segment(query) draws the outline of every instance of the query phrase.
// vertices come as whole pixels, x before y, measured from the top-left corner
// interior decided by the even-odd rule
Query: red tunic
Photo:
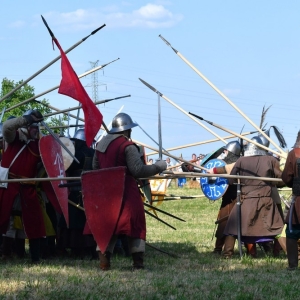
[[[41,208],[37,194],[36,189],[34,184],[23,184],[15,182],[13,183],[9,183],[7,189],[3,188],[0,188],[0,232],[4,234],[7,230],[9,220],[14,200],[19,193],[20,195],[22,210],[22,216],[25,233],[29,239],[38,238],[42,237],[46,235],[43,217]],[[9,178],[35,178],[37,171],[37,164],[41,161],[39,153],[38,140],[30,141],[28,145],[22,151],[10,168],[9,173]],[[1,164],[4,167],[8,168],[13,159],[19,151],[24,146],[24,142],[19,140],[19,135],[17,131],[15,139],[12,143],[8,144],[7,150],[3,153]]]
[[[130,173],[128,168],[125,177],[125,186],[120,216],[115,231],[114,235],[124,234],[133,238],[139,238],[145,240],[146,236],[146,225],[144,208],[139,189],[136,180]],[[126,166],[125,148],[130,145],[136,145],[125,138],[126,137],[121,136],[112,141],[104,153],[96,151],[96,153],[99,163],[101,169],[119,166]]]

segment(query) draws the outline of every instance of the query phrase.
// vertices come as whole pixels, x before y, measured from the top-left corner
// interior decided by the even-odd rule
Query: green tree
[[[34,87],[28,84],[26,84],[20,88],[6,99],[0,103],[0,111],[3,111],[4,108],[9,111],[5,112],[2,121],[3,123],[9,116],[21,116],[28,110],[33,109],[37,109],[44,115],[52,112],[52,109],[48,107],[49,101],[44,98],[44,99],[38,101],[31,101],[21,105],[13,109],[9,110],[9,108],[14,106],[30,98],[34,97],[35,93],[34,91]],[[0,99],[23,82],[22,80],[17,82],[4,78],[1,84]],[[55,117],[51,117],[45,120],[49,126],[55,126],[66,125],[62,122],[67,120],[67,116],[64,115],[61,119],[61,121]],[[60,129],[55,129],[54,132],[59,133]],[[65,131],[63,128],[63,132]]]

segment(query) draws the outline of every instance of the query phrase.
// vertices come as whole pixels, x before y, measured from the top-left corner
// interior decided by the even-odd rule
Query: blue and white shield
[[[210,200],[214,201],[217,200],[223,196],[226,191],[228,187],[228,181],[226,178],[216,177],[200,177],[200,185],[204,195]],[[225,166],[226,164],[223,160],[217,159],[211,159],[202,166],[207,169],[208,169]],[[204,171],[203,169],[202,173],[206,173],[205,169]]]

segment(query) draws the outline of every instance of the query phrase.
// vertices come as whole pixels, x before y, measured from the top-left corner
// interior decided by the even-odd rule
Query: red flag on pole
[[[102,114],[100,112],[87,93],[81,83],[77,75],[73,69],[66,55],[62,49],[57,39],[53,37],[53,40],[59,49],[61,54],[61,62],[62,78],[59,89],[58,93],[63,94],[72,98],[78,101],[82,104],[82,108],[84,113],[85,125],[85,129],[86,143],[90,147],[94,139],[101,126],[103,118]]]

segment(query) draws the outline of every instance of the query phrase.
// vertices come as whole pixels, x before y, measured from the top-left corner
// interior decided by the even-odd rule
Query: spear
[[[173,155],[167,152],[163,151],[162,152],[163,154],[172,158],[176,160],[181,161],[188,164],[193,166],[198,169],[207,170],[205,171],[209,170],[203,167],[190,162],[191,161],[184,160],[184,159]],[[148,145],[139,141],[133,140],[131,140],[135,143],[158,152],[159,150]]]
[[[52,106],[49,105],[41,102],[37,100],[34,100],[44,105],[56,111],[57,112],[46,114],[43,116],[46,117],[52,116],[57,114],[62,113],[66,115],[68,115],[67,111],[68,112],[69,112],[73,110],[77,110],[80,106],[78,106],[70,108],[63,110],[61,110]],[[120,99],[128,97],[131,97],[131,95],[125,95],[127,96],[123,96],[107,99],[95,102],[95,105],[100,104],[106,103],[111,101]],[[76,119],[77,117],[74,115],[70,114],[70,116]],[[84,122],[84,119],[80,118],[78,119],[81,120]]]
[[[138,124],[135,120],[135,122],[144,133],[157,145],[159,146],[159,143],[158,143],[144,130],[139,124],[139,122]],[[162,151],[163,149],[165,152],[169,152],[167,150],[162,147]],[[178,163],[180,162],[178,161],[177,161]]]
[[[228,143],[220,137],[220,136],[213,132],[213,131],[203,124],[196,119],[192,117],[185,111],[176,104],[169,99],[167,97],[157,90],[152,86],[140,78],[138,79],[149,88],[156,93],[158,93],[160,96],[161,97],[174,106],[185,114],[197,123],[208,131],[226,144]]]
[[[58,85],[45,91],[21,102],[7,109],[7,111],[9,111],[27,103],[31,101],[39,101],[34,99],[42,96],[59,88],[59,85]],[[82,74],[77,77],[80,78],[81,78],[86,76],[92,73],[101,69],[119,59],[119,58],[103,65],[97,67]],[[42,104],[44,104],[43,102]]]
[[[212,140],[207,140],[199,142],[183,145],[182,146],[178,146],[166,149],[164,150],[167,152],[176,150],[186,148],[200,145],[205,144],[216,142],[220,141],[218,140],[220,139],[210,139]],[[229,136],[223,137],[224,140],[233,138],[237,137],[235,135],[231,135]],[[258,132],[256,131],[252,132],[241,133],[242,136],[247,135],[248,135]],[[150,152],[145,155],[147,156],[154,155],[158,153],[154,151],[155,152]]]
[[[138,178],[141,179],[172,179],[177,178],[184,175],[186,177],[192,178],[195,177],[216,177],[216,174],[215,174],[190,172],[187,172],[163,171],[164,175],[160,175],[152,176],[145,178]],[[23,182],[23,183],[35,181],[37,182],[44,181],[80,181],[82,177],[48,177],[46,178],[26,178],[12,179],[0,180],[0,183],[5,182],[5,183],[16,182]],[[222,174],[217,174],[219,176],[217,177],[236,179],[240,178],[241,179],[260,180],[272,182],[277,183],[282,183],[282,180],[278,178],[261,177],[249,176],[234,175]]]
[[[61,58],[61,55],[60,55],[46,65],[27,79],[25,80],[18,86],[5,95],[0,99],[0,103],[10,96],[31,80],[41,73],[57,61]],[[103,25],[93,31],[87,36],[82,39],[78,42],[65,51],[66,55],[68,53],[79,45],[87,39],[92,35],[93,35],[107,25],[105,24],[103,24]]]
[[[207,83],[222,97],[237,111],[257,130],[269,141],[286,157],[286,153],[273,141],[271,140],[269,136],[264,133],[254,122],[250,120],[250,118],[243,113],[236,105],[211,82],[198,70],[178,51],[174,48],[172,46],[167,40],[160,35],[159,36],[167,45],[171,47],[174,52],[189,66]]]
[[[197,115],[192,113],[188,113],[190,114],[201,120],[202,120],[210,124],[211,125],[223,130],[229,133],[236,135],[236,136],[241,138],[263,149],[271,152],[282,157],[286,158],[286,153],[285,156],[282,152],[280,153],[279,153],[274,150],[256,142],[246,137],[242,137],[241,135],[223,127],[210,121],[206,120],[200,116]]]

